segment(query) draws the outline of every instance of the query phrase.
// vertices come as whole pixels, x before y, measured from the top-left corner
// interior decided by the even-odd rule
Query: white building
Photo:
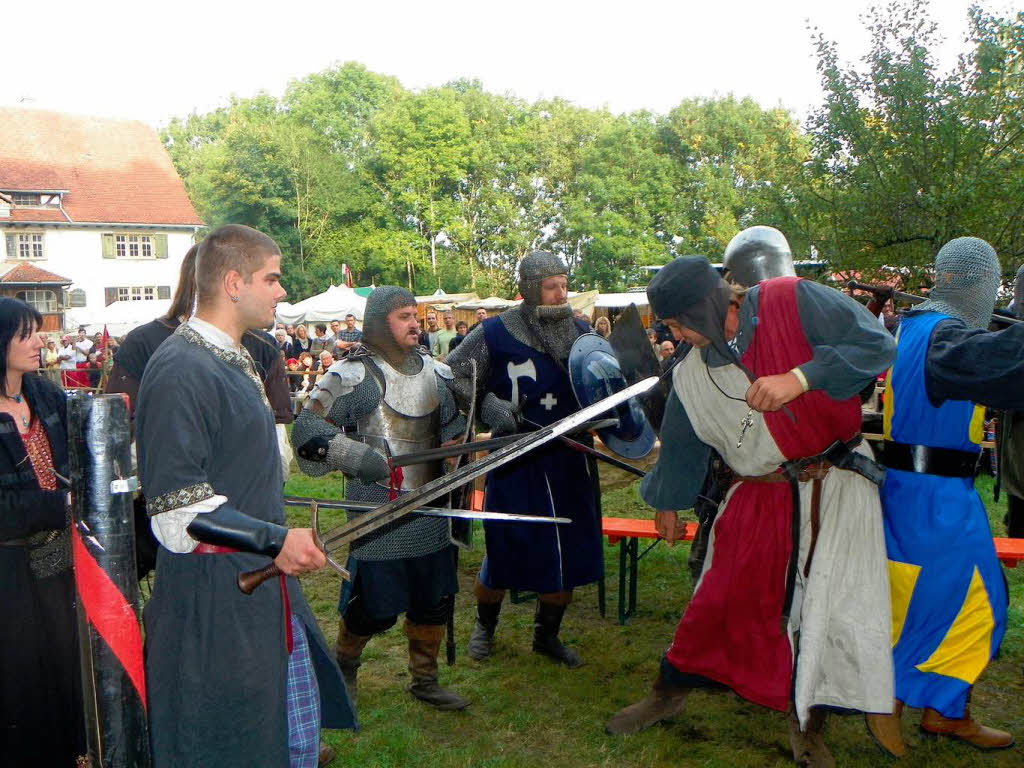
[[[0,108],[0,275],[18,265],[32,264],[42,273],[61,276],[71,281],[62,291],[50,282],[35,289],[22,284],[0,292],[27,300],[48,315],[46,326],[102,325],[109,306],[118,301],[143,302],[170,298],[175,288],[181,261],[202,225],[168,156],[155,131],[139,122],[87,117],[32,109]],[[35,270],[19,270],[19,274],[35,274]]]

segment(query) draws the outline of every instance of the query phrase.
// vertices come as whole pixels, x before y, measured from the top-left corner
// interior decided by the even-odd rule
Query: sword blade
[[[350,540],[364,536],[443,495],[452,489],[471,481],[489,471],[504,465],[549,442],[637,395],[647,391],[657,384],[658,378],[652,377],[624,389],[540,430],[523,435],[516,441],[454,472],[431,481],[335,529],[332,533],[332,542],[335,546]]]
[[[425,507],[411,510],[409,514],[415,514],[438,517],[512,522],[568,524],[572,522],[571,518],[559,517],[544,517],[532,515],[434,507]],[[284,497],[283,504],[293,506],[306,506],[315,501],[320,509],[342,509],[351,511],[368,512],[376,510],[380,505],[368,502],[320,499],[301,497]],[[342,525],[321,534],[325,547],[331,545],[338,530]]]

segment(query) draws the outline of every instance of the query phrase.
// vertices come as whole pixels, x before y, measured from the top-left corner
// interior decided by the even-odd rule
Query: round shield
[[[627,383],[610,343],[603,337],[595,333],[582,334],[574,343],[569,354],[568,367],[572,387],[581,407],[586,407],[627,387]],[[649,454],[655,442],[655,434],[639,402],[634,398],[620,405],[608,415],[618,419],[619,425],[598,430],[599,436],[610,450],[626,459],[639,459]]]

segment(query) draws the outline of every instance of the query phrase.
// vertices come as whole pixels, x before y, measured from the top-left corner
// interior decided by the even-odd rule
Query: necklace
[[[5,399],[9,399],[19,405],[21,405],[24,401],[24,397],[22,391],[14,395],[4,395]],[[17,414],[18,418],[26,431],[30,426],[30,420],[19,414]]]
[[[746,414],[739,423],[740,430],[736,444],[737,449],[741,448],[746,434],[748,430],[756,424],[753,418],[753,409],[748,407]],[[705,367],[708,377],[722,395],[731,400],[739,402],[745,402],[745,398],[738,398],[728,394],[719,385],[710,371],[710,367],[705,359]]]

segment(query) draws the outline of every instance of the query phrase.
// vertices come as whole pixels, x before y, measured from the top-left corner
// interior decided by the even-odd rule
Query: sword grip
[[[251,595],[257,587],[266,581],[277,577],[282,574],[276,563],[272,562],[268,565],[261,569],[238,573],[237,582],[238,587],[243,594]]]

